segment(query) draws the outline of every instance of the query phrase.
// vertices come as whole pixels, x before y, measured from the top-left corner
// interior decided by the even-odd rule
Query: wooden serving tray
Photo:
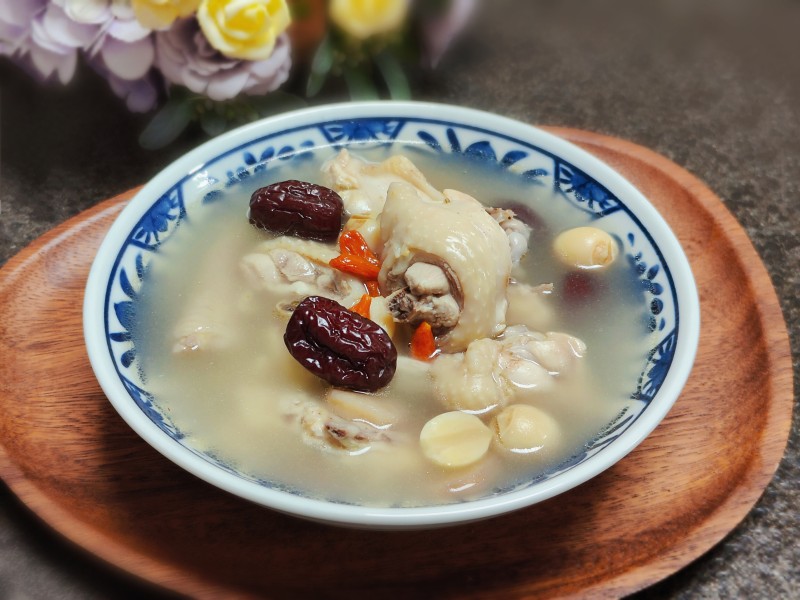
[[[0,475],[24,503],[59,532],[103,559],[157,585],[199,598],[238,597],[349,597],[366,592],[370,597],[505,598],[532,596],[614,597],[636,591],[671,574],[708,550],[744,518],[774,474],[788,439],[793,401],[791,358],[786,328],[770,278],[742,228],[708,187],[668,160],[630,142],[568,129],[550,129],[600,157],[628,177],[660,210],[684,246],[697,279],[702,309],[702,331],[696,364],[685,390],[664,422],[630,455],[598,477],[555,499],[491,520],[430,531],[388,532],[348,530],[315,524],[284,516],[220,491],[181,470],[142,441],[118,416],[95,381],[83,344],[81,308],[88,268],[105,233],[133,192],[102,203],[59,226],[24,249],[0,271]]]

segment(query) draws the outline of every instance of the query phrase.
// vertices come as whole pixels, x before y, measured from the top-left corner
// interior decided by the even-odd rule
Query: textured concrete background
[[[575,127],[628,139],[667,156],[705,181],[724,201],[746,229],[773,278],[790,331],[797,381],[800,337],[800,241],[800,35],[800,3],[796,0],[494,0],[484,3],[482,16],[417,97],[485,109],[536,124]],[[168,162],[203,139],[190,137],[161,152],[145,152],[135,141],[144,121],[129,114],[93,74],[82,70],[69,88],[40,87],[7,63],[0,63],[0,201],[0,265],[44,231],[98,202],[146,181]],[[748,517],[716,547],[677,574],[634,597],[639,598],[800,598],[800,434],[796,409],[791,439],[777,475]],[[47,529],[0,483],[0,600],[162,597],[159,593],[105,566]]]

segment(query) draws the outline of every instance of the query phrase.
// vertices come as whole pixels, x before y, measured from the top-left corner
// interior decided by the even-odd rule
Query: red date
[[[284,342],[291,355],[304,367],[312,373],[333,385],[360,391],[375,391],[389,383],[396,371],[397,351],[389,335],[374,322],[350,310],[333,300],[317,296],[310,296],[300,302],[289,319],[284,336]]]
[[[337,240],[342,225],[343,201],[336,192],[323,186],[296,180],[287,180],[260,188],[251,195],[249,207],[249,222],[257,227],[282,235],[287,234],[309,239],[328,242]]]

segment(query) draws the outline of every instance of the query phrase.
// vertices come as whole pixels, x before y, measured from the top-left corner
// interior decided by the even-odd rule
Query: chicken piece
[[[501,346],[500,366],[505,371],[504,376],[510,379],[514,377],[513,370],[521,366],[520,362],[533,362],[542,367],[551,378],[570,376],[580,364],[580,359],[585,356],[587,348],[583,341],[569,334],[558,332],[540,333],[529,329],[523,325],[518,325],[507,328],[503,335],[498,341]]]
[[[326,394],[326,405],[339,417],[350,421],[366,423],[377,429],[385,430],[393,426],[401,420],[400,408],[386,401],[386,399],[369,394],[361,393],[334,387],[330,387]]]
[[[424,321],[428,323],[434,331],[442,331],[453,328],[458,323],[461,307],[450,293],[439,296],[431,295],[415,295],[406,288],[396,291],[387,298],[389,310],[398,321],[416,325]]]
[[[552,389],[562,378],[579,374],[580,359],[585,355],[586,345],[579,339],[564,333],[552,332],[544,334],[533,331],[524,326],[513,326],[506,329],[502,336],[496,339],[478,339],[469,344],[466,352],[449,355],[442,355],[435,359],[431,371],[436,395],[446,408],[453,410],[465,410],[475,412],[486,412],[514,401],[523,400],[531,394]]]
[[[442,194],[428,183],[421,171],[405,156],[395,155],[379,163],[370,163],[360,159],[343,149],[335,157],[324,164],[322,169],[327,185],[338,192],[343,200],[345,211],[349,217],[344,226],[344,230],[355,230],[361,233],[367,244],[376,254],[380,254],[381,244],[379,217],[384,205],[389,185],[396,182],[405,182],[413,186],[421,193],[432,198],[442,199]]]
[[[363,421],[353,421],[345,419],[334,414],[326,408],[314,401],[294,400],[284,405],[284,414],[290,421],[296,419],[299,424],[303,442],[328,452],[353,452],[362,450],[377,442],[386,442],[390,440],[386,431],[375,427]]]
[[[547,332],[544,339],[533,345],[532,352],[534,359],[551,373],[560,375],[571,372],[576,363],[576,359],[582,358],[586,351],[586,346],[583,341],[569,334],[558,332]]]
[[[486,209],[487,213],[496,220],[507,236],[513,265],[518,265],[521,259],[527,253],[529,241],[532,229],[522,221],[516,218],[514,210],[490,207]]]
[[[422,194],[417,189],[405,183],[394,183],[388,187],[387,197],[380,219],[382,246],[381,258],[382,264],[378,279],[383,294],[389,296],[390,308],[398,321],[416,325],[423,321],[428,321],[437,336],[437,345],[445,352],[461,352],[474,340],[498,335],[504,329],[507,303],[505,294],[512,265],[507,237],[500,226],[474,198],[454,190],[444,190],[441,200]]]
[[[512,282],[508,287],[506,296],[508,303],[506,319],[508,325],[525,325],[529,329],[537,331],[547,331],[553,328],[555,320],[555,312],[550,300],[554,287],[552,283],[535,286],[518,282]]]
[[[232,345],[234,337],[231,327],[228,327],[226,319],[218,314],[211,301],[204,302],[205,298],[201,298],[177,324],[174,330],[175,340],[172,349],[172,353],[224,350]]]
[[[207,266],[200,275],[193,288],[188,291],[184,311],[176,322],[173,331],[173,353],[192,353],[204,351],[221,351],[236,344],[235,307],[230,291],[235,289],[238,284],[231,276],[231,265],[236,263],[236,248],[224,240],[207,248],[205,259]]]
[[[385,330],[388,335],[394,339],[396,326],[392,313],[389,309],[389,305],[386,298],[379,296],[371,298],[369,312],[369,318]]]
[[[309,295],[321,295],[335,300],[348,307],[354,304],[365,291],[363,284],[358,278],[344,273],[329,266],[328,262],[338,255],[338,251],[330,245],[288,236],[281,236],[264,242],[258,246],[257,251],[244,256],[240,264],[246,280],[252,289],[259,291],[267,291],[282,297],[277,306],[278,313],[291,312],[292,305],[297,301]]]
[[[398,358],[395,376],[386,389],[387,396],[396,397],[401,397],[410,399],[408,407],[412,411],[426,410],[435,399],[434,393],[431,385],[430,372],[433,362],[419,360],[400,354]]]
[[[499,377],[500,345],[493,340],[486,338],[472,341],[464,353],[448,354],[441,355],[434,360],[431,370],[436,396],[448,410],[462,410],[479,413],[486,412],[498,406],[504,406],[513,392],[506,381]]]
[[[416,295],[442,295],[448,293],[450,285],[446,274],[442,268],[436,265],[423,262],[419,262],[411,265],[405,272],[404,277],[411,292]]]
[[[340,194],[344,203],[344,208],[348,215],[376,218],[382,210],[390,184],[397,182],[406,182],[431,198],[441,200],[442,194],[430,185],[420,170],[405,156],[395,155],[379,163],[368,163],[351,154],[344,148],[332,159],[323,165],[322,170],[326,177],[326,184]]]

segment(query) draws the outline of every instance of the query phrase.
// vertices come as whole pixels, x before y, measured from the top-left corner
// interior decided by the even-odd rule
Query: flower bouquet
[[[55,80],[65,85],[72,79],[79,61],[84,61],[107,80],[114,93],[123,99],[130,111],[154,113],[139,139],[143,146],[154,149],[171,143],[193,122],[211,136],[234,126],[301,105],[329,90],[344,88],[353,99],[408,98],[411,94],[411,69],[434,68],[450,43],[468,21],[476,0],[0,0],[0,54],[8,57],[41,80]]]

